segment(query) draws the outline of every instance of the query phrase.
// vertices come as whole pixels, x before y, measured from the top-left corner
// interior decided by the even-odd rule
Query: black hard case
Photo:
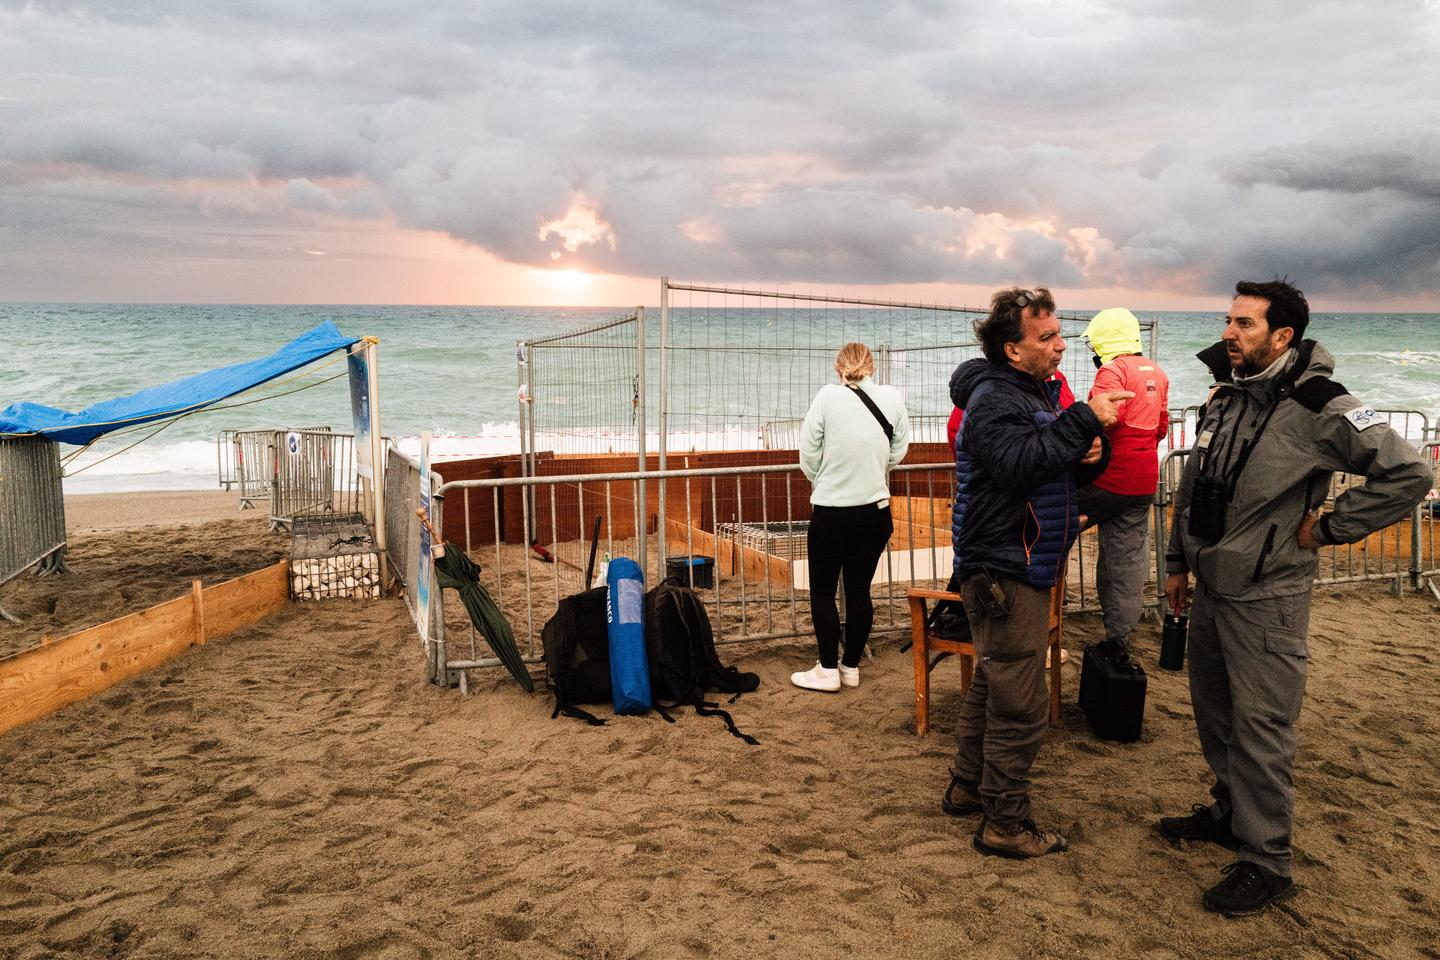
[[[1079,703],[1093,731],[1102,739],[1128,743],[1138,740],[1141,733],[1147,678],[1142,667],[1126,655],[1118,658],[1097,644],[1086,647],[1083,657]]]

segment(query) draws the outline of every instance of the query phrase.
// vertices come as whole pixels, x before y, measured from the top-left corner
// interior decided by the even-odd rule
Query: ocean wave
[[[1440,365],[1440,351],[1413,351],[1404,349],[1399,351],[1372,352],[1352,355],[1383,364],[1394,366],[1427,366]]]

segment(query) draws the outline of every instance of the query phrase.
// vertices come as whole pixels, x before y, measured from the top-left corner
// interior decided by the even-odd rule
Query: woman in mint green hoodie
[[[814,668],[792,674],[792,683],[802,688],[828,692],[859,685],[859,661],[870,634],[873,618],[870,585],[893,528],[889,506],[888,473],[905,455],[909,439],[908,419],[901,394],[895,387],[873,384],[874,359],[866,345],[852,341],[840,349],[834,365],[842,383],[822,386],[806,415],[800,443],[800,467],[812,484],[812,512],[807,541],[811,612],[820,656]],[[843,577],[847,606],[843,659],[840,655],[841,626],[836,601],[837,586]]]

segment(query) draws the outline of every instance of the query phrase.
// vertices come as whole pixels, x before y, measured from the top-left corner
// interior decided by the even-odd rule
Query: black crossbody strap
[[[859,387],[851,385],[849,387],[861,400],[873,415],[884,431],[888,441],[893,442],[894,431],[891,425],[871,398]]]

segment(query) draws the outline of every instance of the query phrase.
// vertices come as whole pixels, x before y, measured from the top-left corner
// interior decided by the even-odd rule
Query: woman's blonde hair
[[[855,383],[865,377],[873,375],[875,367],[871,350],[862,342],[851,342],[844,345],[837,354],[835,362],[835,370],[842,380],[848,383]]]

